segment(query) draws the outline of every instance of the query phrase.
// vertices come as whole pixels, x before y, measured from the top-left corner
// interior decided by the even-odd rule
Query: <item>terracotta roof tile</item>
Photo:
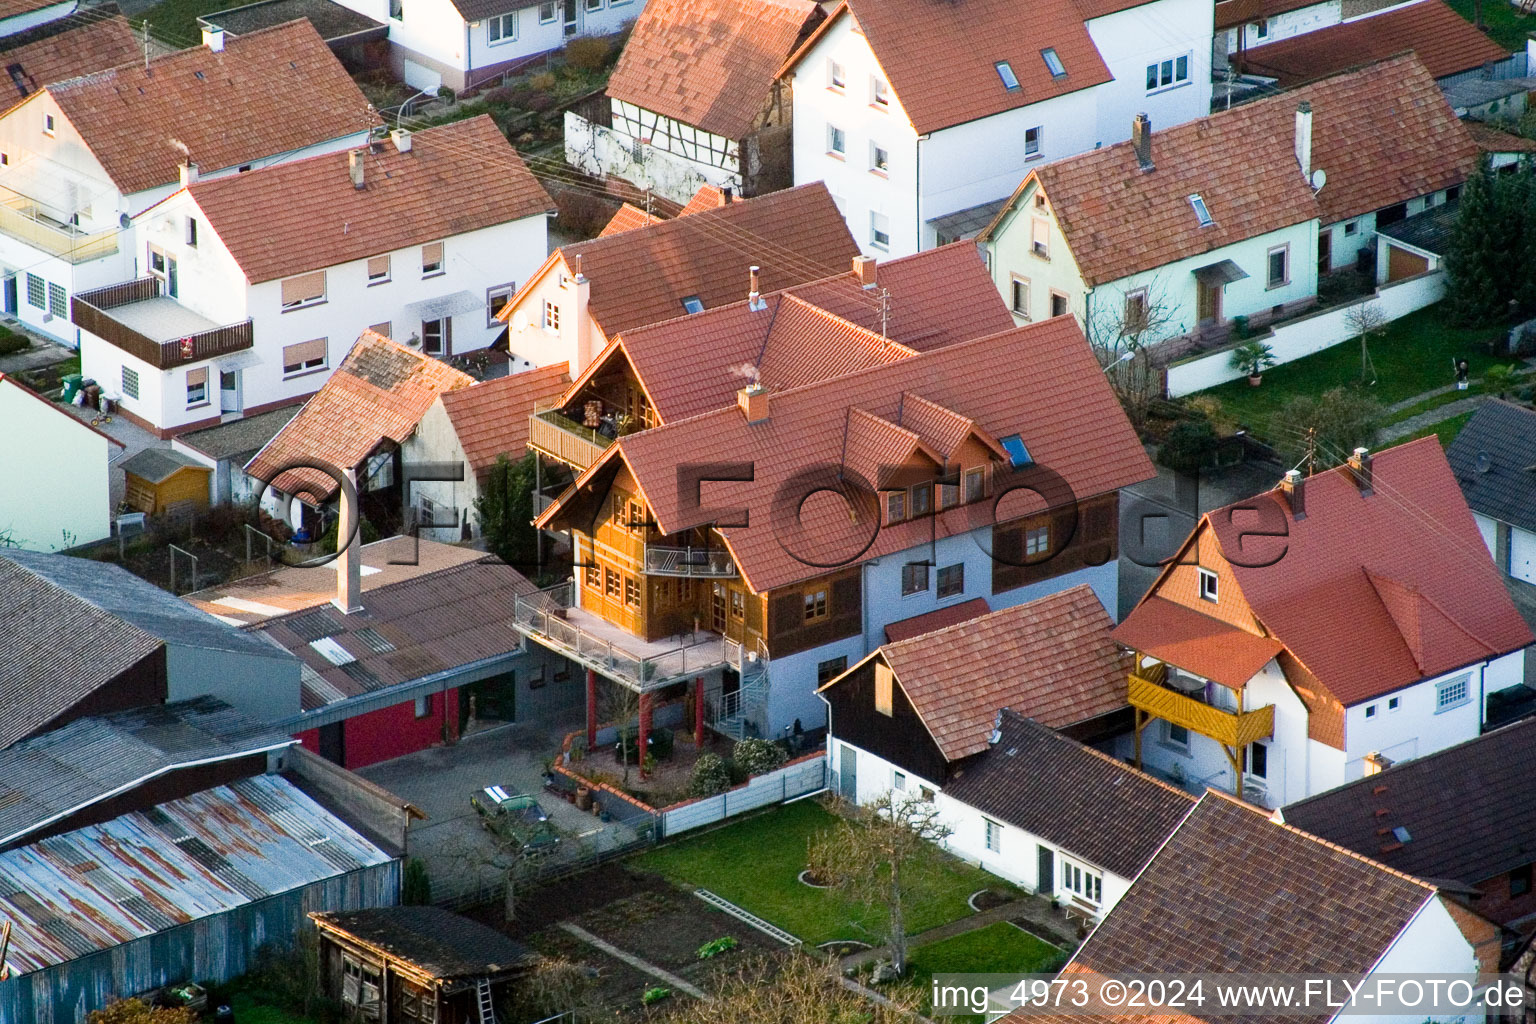
[[[1086,28],[1086,18],[1137,4],[1108,2],[1086,5],[1086,12],[1068,0],[1054,0],[1025,6],[1006,0],[951,0],[942,4],[924,0],[845,0],[785,65],[792,69],[841,16],[854,16],[901,106],[917,133],[926,134],[1113,80]],[[1066,72],[1053,78],[1041,54],[1047,48],[1055,50]],[[996,67],[1007,61],[1019,83],[1018,89],[1006,89]]]
[[[799,42],[823,17],[820,8],[809,0],[650,0],[638,20],[608,83],[607,95],[736,142],[752,133],[756,119],[768,105],[778,69]]]
[[[685,315],[682,298],[697,295],[707,309],[746,299],[750,265],[760,265],[763,293],[845,272],[859,251],[825,185],[817,182],[613,235],[562,247],[551,260],[563,260],[570,269],[579,255],[582,272],[591,282],[589,310],[608,339],[628,330]]]
[[[1432,76],[1437,79],[1506,59],[1510,54],[1441,0],[1421,0],[1246,50],[1241,63],[1244,71],[1278,79],[1282,89],[1409,51],[1414,53]]]
[[[372,331],[364,332],[326,383],[303,408],[246,466],[247,473],[289,494],[305,493],[318,504],[335,491],[337,481],[315,469],[283,471],[289,466],[310,466],[317,460],[343,470],[357,467],[385,441],[400,443],[414,431],[419,420],[440,394],[475,384],[474,379],[435,358],[421,354]]]
[[[7,92],[0,96],[0,108],[6,108],[45,86],[123,64],[136,59],[142,48],[124,17],[114,14],[81,22],[71,18],[47,24],[35,30],[1,39],[0,65],[9,68],[16,65],[26,84],[25,93],[13,81],[14,95]]]
[[[725,192],[720,188],[707,184],[700,187],[687,204],[684,205],[678,216],[688,215],[719,207],[727,204]]]
[[[1064,852],[1129,880],[1137,875],[1195,805],[1195,798],[1146,774],[1109,755],[1082,744],[1010,709],[999,716],[997,741],[960,769],[943,785],[944,794],[1060,848]]]
[[[378,115],[307,20],[302,20],[228,39],[222,52],[200,46],[152,59],[147,68],[141,61],[49,86],[47,90],[120,191],[129,194],[175,182],[184,151],[205,171],[221,170],[362,132],[380,124]],[[294,99],[303,96],[303,116],[295,116]]]
[[[1515,135],[1479,121],[1467,120],[1462,122],[1481,152],[1486,153],[1536,153],[1536,140]]]
[[[1243,630],[1162,597],[1148,596],[1114,630],[1114,639],[1130,648],[1236,689],[1242,687],[1283,649],[1283,645],[1274,639]]]
[[[195,184],[188,190],[251,284],[332,266],[529,217],[540,217],[554,208],[552,200],[487,114],[414,133],[409,150],[401,154],[388,140],[370,148],[364,158],[364,189],[355,188],[349,175],[349,153],[333,153]]]
[[[620,208],[603,228],[598,237],[605,238],[615,234],[661,222],[664,218],[648,214],[642,209],[626,202]]]
[[[895,643],[913,638],[988,614],[990,610],[985,599],[978,597],[926,613],[889,623],[884,629],[886,643]]]
[[[1436,891],[1430,886],[1295,829],[1271,821],[1263,811],[1208,790],[1067,965],[1066,973],[1128,974],[1133,973],[1368,973]],[[1087,1017],[1096,1022],[1159,1019],[1133,1013]],[[1218,1022],[1253,1019],[1213,1012],[1207,1006],[1197,1019]],[[1321,1024],[1335,1013],[1321,1007],[1316,1015],[1289,1018]],[[1020,1010],[1002,1019],[1009,1024],[1038,1019]]]
[[[1306,518],[1294,520],[1284,499],[1274,490],[1233,508],[1272,504],[1287,525],[1285,538],[1238,540],[1252,514],[1219,508],[1203,518],[1230,559],[1240,549],[1244,562],[1273,562],[1257,569],[1231,564],[1242,595],[1266,630],[1302,663],[1345,706],[1532,644],[1533,635],[1515,608],[1493,564],[1437,439],[1430,437],[1386,450],[1372,457],[1374,493],[1364,497],[1345,467],[1306,478]]]
[[[1217,0],[1214,7],[1214,26],[1216,30],[1229,29],[1241,24],[1245,24],[1272,17],[1317,4],[1319,0]]]
[[[1055,730],[1125,707],[1127,660],[1110,635],[1112,620],[1090,587],[1083,585],[881,647],[880,652],[946,759],[953,762],[985,750],[998,710],[1008,708]]]
[[[530,418],[538,401],[560,397],[570,382],[567,363],[559,363],[506,376],[442,394],[440,399],[473,473],[478,476],[490,469],[502,453],[515,462],[524,454]]]
[[[1031,172],[1044,188],[1085,281],[1092,287],[1317,217],[1327,225],[1460,183],[1476,167],[1477,149],[1423,66],[1410,54],[1184,124],[1152,133],[1153,172],[1142,172],[1129,142],[1058,161]],[[1313,113],[1312,167],[1325,170],[1328,182],[1315,199],[1293,156],[1296,104],[1310,102]],[[1200,194],[1215,223],[1202,229],[1188,198]],[[982,237],[996,231],[1011,211],[1007,206]]]
[[[46,8],[55,5],[59,0],[0,0],[0,19],[16,17]]]
[[[712,461],[753,463],[755,481],[731,486],[731,503],[751,509],[752,526],[721,531],[756,593],[825,572],[790,554],[779,538],[773,513],[778,487],[809,467],[842,465],[848,419],[855,408],[895,423],[902,393],[911,392],[967,416],[996,436],[1021,433],[1036,462],[1059,474],[1080,501],[1149,477],[1150,464],[1073,318],[1063,317],[949,346],[770,396],[768,420],[749,425],[736,407],[728,408],[621,438],[587,473],[592,475],[612,457],[624,457],[665,532],[687,527],[676,486],[676,465],[707,451]],[[868,544],[859,558],[906,549],[940,536],[967,531],[990,522],[991,506],[964,506],[881,530],[871,544],[868,526],[852,521],[840,501],[808,509],[803,521],[806,540],[824,554]]]

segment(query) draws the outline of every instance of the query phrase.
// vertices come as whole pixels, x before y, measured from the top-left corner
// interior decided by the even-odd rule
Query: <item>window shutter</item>
[[[380,277],[388,277],[390,270],[390,259],[387,255],[370,258],[367,263],[367,274],[370,279]]]
[[[776,634],[784,634],[796,630],[803,621],[803,599],[801,593],[797,590],[774,596],[771,601],[771,614],[770,618],[772,631]]]
[[[875,680],[875,710],[882,715],[889,716],[893,714],[893,687],[894,675],[892,669],[882,661],[876,661],[874,666]]]
[[[325,296],[326,278],[325,270],[288,279],[282,282],[282,305],[287,306],[295,305],[321,298]]]
[[[441,242],[424,245],[422,249],[423,268],[434,267],[439,265],[443,262],[444,244]]]
[[[859,596],[860,584],[858,576],[848,576],[834,582],[831,595],[832,615],[839,616],[859,614],[860,606]]]
[[[189,369],[186,374],[186,382],[188,387],[192,387],[207,384],[208,371],[206,367],[199,367],[201,368]]]
[[[286,346],[283,350],[283,361],[285,366],[298,365],[317,359],[323,360],[326,356],[326,339],[322,338]]]

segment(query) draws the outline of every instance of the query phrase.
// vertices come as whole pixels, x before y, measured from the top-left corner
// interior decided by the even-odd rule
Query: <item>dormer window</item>
[[[1212,226],[1214,222],[1204,200],[1199,193],[1189,195],[1188,199],[1197,217],[1202,228]]]
[[[1046,48],[1041,51],[1041,56],[1053,78],[1064,77],[1067,72],[1062,62],[1054,48]]]
[[[1005,89],[1009,91],[1017,91],[1020,87],[1020,83],[1009,61],[1000,61],[995,64],[996,70]]]

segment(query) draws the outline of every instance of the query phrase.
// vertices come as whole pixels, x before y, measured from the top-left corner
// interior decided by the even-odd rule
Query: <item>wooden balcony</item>
[[[1145,670],[1129,674],[1128,702],[1136,709],[1214,740],[1235,751],[1273,735],[1273,705],[1240,713],[1227,711],[1173,690],[1162,683],[1162,672]]]
[[[644,572],[649,575],[680,577],[734,578],[739,574],[730,553],[723,548],[680,547],[646,544],[644,554]]]
[[[530,416],[528,444],[543,454],[571,466],[579,473],[592,465],[612,443],[612,439],[565,416],[557,410],[538,411]]]
[[[5,198],[0,201],[0,231],[72,264],[85,263],[117,252],[119,231],[115,229],[86,234],[71,225],[58,222],[44,215],[36,205],[24,197],[14,193],[5,193]]]
[[[132,355],[163,370],[251,348],[254,342],[252,320],[221,326],[211,322],[161,295],[161,283],[157,278],[147,277],[77,294],[71,300],[71,318],[75,325]]]

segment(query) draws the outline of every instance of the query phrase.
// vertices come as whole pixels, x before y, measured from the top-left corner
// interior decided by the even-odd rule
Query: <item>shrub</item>
[[[731,936],[724,936],[705,943],[697,951],[698,960],[711,959],[719,955],[734,949],[739,945],[738,940]]]
[[[658,760],[669,760],[673,756],[674,748],[674,733],[672,729],[663,727],[652,729],[650,736],[650,753]]]
[[[0,356],[7,355],[22,351],[30,347],[30,341],[27,335],[12,331],[4,327],[0,327]]]
[[[1157,453],[1157,462],[1180,473],[1195,473],[1209,464],[1214,458],[1217,442],[1211,423],[1207,419],[1177,422],[1169,431],[1167,436]]]
[[[586,70],[600,70],[606,65],[611,53],[611,43],[604,37],[581,37],[571,41],[565,48],[565,59],[570,66]]]
[[[770,741],[759,738],[750,738],[739,741],[734,748],[732,758],[748,777],[773,771],[782,766],[787,759],[786,753],[779,747]]]
[[[424,862],[418,857],[412,857],[405,864],[402,877],[401,894],[401,902],[406,905],[430,905],[432,901],[430,879]]]
[[[642,996],[642,1004],[648,1006],[666,999],[670,998],[672,991],[669,987],[657,986],[645,990]]]
[[[87,1016],[88,1024],[193,1024],[196,1019],[192,1011],[186,1008],[154,1008],[135,997],[115,1002],[100,1010],[93,1011]]]
[[[337,548],[340,517],[338,515],[318,542],[323,553],[332,554],[336,552]],[[379,539],[378,530],[365,518],[360,520],[360,524],[357,538],[354,543],[369,544]]]
[[[732,784],[730,769],[724,759],[713,753],[705,753],[700,756],[695,763],[690,780],[689,791],[690,796],[699,797],[714,795],[730,789]]]
[[[557,82],[557,77],[553,73],[545,71],[531,76],[527,81],[527,87],[533,91],[548,92],[556,88]]]
[[[555,99],[549,92],[533,92],[526,98],[524,105],[527,109],[536,113],[543,113],[551,109],[555,104]]]
[[[1343,388],[1334,388],[1317,397],[1302,395],[1291,399],[1275,413],[1271,423],[1269,439],[1285,464],[1296,465],[1309,453],[1308,431],[1315,431],[1315,463],[1321,469],[1343,464],[1355,447],[1372,447],[1381,427],[1382,408],[1376,401],[1360,393]]]

